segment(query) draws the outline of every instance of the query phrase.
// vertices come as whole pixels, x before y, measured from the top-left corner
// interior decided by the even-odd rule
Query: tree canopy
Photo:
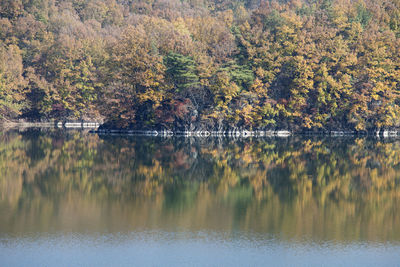
[[[9,0],[0,2],[0,120],[24,118],[30,120],[71,119],[104,119],[117,127],[150,128],[158,127],[207,128],[225,127],[309,129],[313,130],[348,129],[360,131],[400,127],[400,23],[400,1],[366,0],[245,0],[241,1],[223,0],[169,0],[145,0],[131,1],[109,0]]]

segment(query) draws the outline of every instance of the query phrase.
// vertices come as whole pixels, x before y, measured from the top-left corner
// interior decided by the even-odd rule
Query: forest
[[[105,127],[139,129],[180,129],[184,130],[241,128],[252,129],[289,129],[294,131],[343,129],[357,131],[399,128],[400,121],[400,0],[166,0],[1,0],[0,5],[0,121],[105,120]]]

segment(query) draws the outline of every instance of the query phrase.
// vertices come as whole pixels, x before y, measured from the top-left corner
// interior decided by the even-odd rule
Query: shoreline
[[[143,136],[154,136],[169,137],[173,136],[192,137],[198,137],[202,138],[209,137],[232,137],[237,138],[260,137],[278,137],[301,136],[329,136],[336,137],[347,136],[376,137],[391,138],[400,137],[400,130],[366,131],[337,130],[325,131],[293,131],[284,129],[278,130],[260,130],[232,129],[221,131],[210,131],[206,130],[188,131],[183,131],[179,130],[175,131],[165,129],[151,130],[143,130],[121,129],[114,128],[108,129],[101,129],[101,123],[93,121],[82,121],[80,122],[72,121],[26,122],[20,122],[4,121],[0,123],[0,129],[27,128],[43,128],[89,130],[90,133],[95,133],[101,135],[120,135]]]
[[[38,122],[17,122],[3,121],[5,122],[0,122],[0,129],[23,128],[42,128],[73,129],[96,129],[102,124],[98,122],[89,122],[85,121],[81,122],[71,121],[62,122],[60,121]]]
[[[314,132],[310,131],[294,132],[287,130],[240,130],[212,131],[203,130],[193,131],[182,131],[160,130],[138,130],[116,129],[96,129],[89,132],[101,135],[120,135],[143,136],[150,136],[157,137],[155,136],[168,137],[176,136],[189,137],[231,137],[235,138],[262,137],[279,137],[302,136],[319,136],[342,137],[358,136],[363,137],[391,138],[400,137],[400,131],[371,131],[369,132],[365,131],[361,132],[351,131],[326,131]]]

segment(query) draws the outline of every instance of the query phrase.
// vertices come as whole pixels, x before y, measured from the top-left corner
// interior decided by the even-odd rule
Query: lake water
[[[288,138],[240,139],[209,138],[205,139],[144,137],[102,136],[77,131],[30,130],[22,132],[14,131],[0,132],[0,266],[209,266],[252,266],[257,265],[294,266],[400,266],[400,140],[390,139],[293,137]]]

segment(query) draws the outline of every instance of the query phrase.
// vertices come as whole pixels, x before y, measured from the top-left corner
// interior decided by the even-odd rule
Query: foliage
[[[164,59],[164,63],[166,66],[166,73],[169,77],[172,83],[178,92],[182,92],[191,88],[199,86],[199,78],[196,73],[196,69],[195,62],[192,58],[181,55],[176,53],[170,52]]]
[[[2,117],[15,118],[19,114],[26,104],[26,100],[24,96],[24,86],[26,85],[26,81],[22,75],[23,70],[21,52],[17,45],[9,45],[7,46],[0,42],[0,120]]]
[[[279,1],[174,1],[155,1],[77,0],[59,1],[43,0],[11,1],[7,0],[0,3],[0,113],[2,119],[26,118],[31,120],[103,118],[116,127],[149,128],[158,127],[173,128],[181,115],[178,106],[190,107],[182,128],[213,128],[244,127],[251,128],[331,129],[368,130],[395,128],[400,126],[399,72],[400,66],[400,1],[364,0],[311,1],[301,0]]]

